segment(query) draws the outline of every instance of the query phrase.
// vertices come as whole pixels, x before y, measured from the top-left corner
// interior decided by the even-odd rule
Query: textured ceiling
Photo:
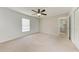
[[[31,15],[35,13],[31,10],[35,10],[39,9],[43,10],[41,9],[46,9],[45,13],[47,13],[47,16],[41,16],[41,18],[45,17],[58,16],[56,15],[66,14],[70,12],[72,8],[73,7],[9,7],[9,9],[11,9],[24,14],[36,17],[38,16]]]

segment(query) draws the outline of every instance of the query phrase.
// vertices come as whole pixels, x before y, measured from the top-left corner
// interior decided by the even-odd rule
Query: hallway
[[[15,40],[0,44],[0,51],[3,52],[1,51],[6,52],[77,52],[78,51],[76,47],[75,47],[71,41],[72,40],[69,40],[65,38],[60,38],[53,35],[54,36],[42,33],[36,33],[38,34],[34,34],[27,36],[26,37]]]

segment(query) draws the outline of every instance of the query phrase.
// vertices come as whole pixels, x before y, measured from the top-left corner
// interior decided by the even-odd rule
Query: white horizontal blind
[[[30,20],[28,19],[22,18],[22,32],[25,32],[30,31]]]

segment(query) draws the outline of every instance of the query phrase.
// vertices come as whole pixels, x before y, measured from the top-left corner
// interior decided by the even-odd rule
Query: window
[[[22,32],[25,32],[30,31],[30,20],[28,19],[22,18]]]

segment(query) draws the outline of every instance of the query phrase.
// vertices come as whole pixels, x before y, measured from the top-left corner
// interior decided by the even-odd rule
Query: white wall
[[[74,15],[75,14],[74,18],[75,22],[74,21],[75,26],[74,24],[75,28],[75,40],[74,40],[77,47],[79,50],[79,8],[75,11]]]
[[[49,18],[44,18],[40,20],[40,32],[47,33],[48,34],[57,35],[58,31],[58,19],[53,17],[47,17]]]
[[[73,11],[70,16],[71,16],[71,39],[75,46],[79,49],[79,8],[77,9],[78,8],[73,8],[73,10],[71,11]]]
[[[11,10],[7,8],[0,8],[0,42],[4,42],[5,41],[14,39],[18,37],[30,34],[34,33],[39,32],[39,19],[25,15]],[[22,17],[29,19],[30,19],[31,23],[31,31],[30,32],[22,33],[22,32],[21,28],[22,29],[21,25],[21,21]]]

